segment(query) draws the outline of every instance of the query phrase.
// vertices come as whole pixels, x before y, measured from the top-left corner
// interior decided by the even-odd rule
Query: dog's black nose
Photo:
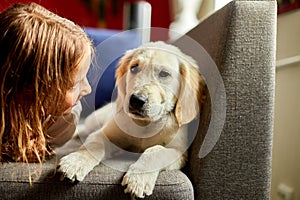
[[[130,98],[129,105],[130,103],[131,108],[135,109],[140,111],[143,107],[148,101],[148,97],[146,95],[142,94],[132,94]]]

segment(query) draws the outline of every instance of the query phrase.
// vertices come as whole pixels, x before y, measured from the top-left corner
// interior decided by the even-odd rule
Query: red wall
[[[75,22],[82,26],[87,26],[96,27],[97,25],[97,16],[88,11],[88,9],[81,0],[1,0],[0,6],[0,10],[2,10],[6,8],[10,5],[14,3],[22,3],[35,2],[58,14]]]
[[[22,3],[35,2],[62,16],[71,20],[82,26],[91,27],[95,27],[111,29],[115,29],[122,30],[123,14],[123,8],[124,2],[132,2],[138,0],[114,0],[114,2],[117,2],[117,6],[113,9],[112,0],[107,0],[105,3],[105,7],[104,20],[100,20],[97,13],[90,10],[84,0],[0,0],[0,12],[7,8],[10,5],[14,3]],[[146,0],[152,5],[152,10],[151,27],[157,27],[168,28],[171,21],[170,6],[168,0]]]

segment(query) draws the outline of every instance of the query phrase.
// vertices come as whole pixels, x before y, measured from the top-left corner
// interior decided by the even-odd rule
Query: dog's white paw
[[[89,172],[99,163],[89,152],[85,151],[81,152],[82,151],[78,151],[70,154],[61,158],[59,163],[58,166],[58,170],[62,175],[61,179],[67,178],[71,180],[72,182],[77,181],[82,181]]]
[[[143,172],[143,171],[139,169],[134,167],[134,165],[131,165],[129,169],[123,178],[121,185],[123,186],[127,185],[125,190],[123,191],[126,193],[131,193],[133,200],[135,196],[139,198],[144,198],[146,194],[148,196],[152,194],[154,189],[155,184],[159,173],[159,171],[147,172]]]

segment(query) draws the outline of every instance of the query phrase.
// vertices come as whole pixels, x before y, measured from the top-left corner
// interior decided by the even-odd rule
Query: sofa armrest
[[[217,65],[225,86],[226,98],[226,116],[225,123],[219,138],[210,153],[203,158],[199,157],[200,148],[207,145],[210,135],[205,135],[212,119],[219,116],[212,115],[211,107],[212,103],[210,97],[205,104],[201,116],[199,131],[190,149],[189,170],[189,175],[194,187],[196,199],[269,199],[270,193],[272,136],[273,130],[275,71],[276,17],[277,5],[275,0],[264,1],[234,1],[210,16],[187,34],[205,48]]]

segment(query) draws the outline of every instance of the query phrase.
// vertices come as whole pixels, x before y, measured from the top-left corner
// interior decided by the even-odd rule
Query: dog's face
[[[161,50],[139,50],[135,51],[135,55],[131,58],[126,68],[127,73],[123,77],[126,83],[125,90],[125,96],[123,106],[124,111],[129,114],[131,118],[135,119],[144,120],[156,121],[162,118],[173,110],[176,103],[180,88],[179,77],[180,79],[179,70],[179,62],[175,55]]]
[[[182,53],[176,47],[160,42],[148,44],[136,49],[128,51],[122,59],[116,73],[117,84],[118,88],[117,111],[123,111],[129,115],[132,119],[143,121],[149,121],[154,122],[163,119],[171,113],[174,113],[179,124],[187,123],[196,116],[199,110],[199,91],[202,79],[198,72],[193,60]]]

